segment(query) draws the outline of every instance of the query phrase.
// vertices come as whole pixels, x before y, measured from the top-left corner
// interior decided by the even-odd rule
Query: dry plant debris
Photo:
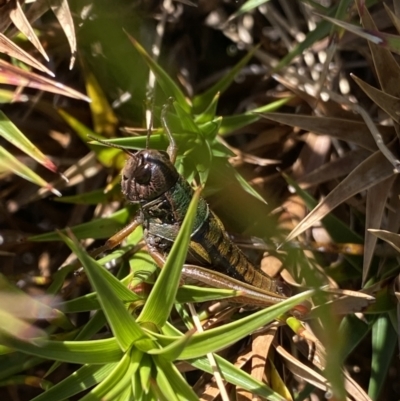
[[[400,8],[397,1],[328,0],[212,1],[132,1],[0,0],[0,260],[0,395],[9,400],[104,399],[221,400],[397,400],[400,394],[398,353],[400,220],[399,205]],[[191,184],[205,184],[203,194],[239,245],[269,275],[278,276],[300,294],[260,311],[224,300],[224,290],[183,287],[177,290],[178,303],[155,318],[151,308],[161,303],[151,293],[146,302],[144,281],[157,269],[140,244],[142,233],[136,230],[124,245],[94,262],[84,249],[94,250],[131,221],[136,210],[122,199],[119,183],[125,156],[119,149],[102,147],[88,139],[88,135],[133,148],[146,146],[146,127],[153,131],[149,146],[164,149],[168,146],[160,118],[163,106],[172,96],[174,103],[167,120],[178,142],[178,169]],[[300,316],[287,314],[308,289],[319,289],[311,296],[312,310]],[[200,318],[204,332],[192,327],[195,318]],[[169,257],[165,269],[174,269]]]

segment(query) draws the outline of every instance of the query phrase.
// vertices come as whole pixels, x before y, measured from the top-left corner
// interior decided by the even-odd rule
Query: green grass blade
[[[149,351],[148,354],[153,355],[160,355],[164,359],[172,362],[180,355],[187,344],[189,343],[192,333],[186,333],[186,335],[182,336],[178,339],[167,346],[166,347],[154,349]]]
[[[194,334],[189,344],[184,350],[178,359],[191,359],[199,357],[211,352],[215,352],[236,342],[257,329],[278,318],[296,306],[303,301],[309,298],[315,292],[312,290],[299,294],[277,304],[257,312],[251,315],[220,327],[211,329],[201,333]]]
[[[253,196],[257,199],[264,203],[266,203],[265,199],[245,180],[232,166],[233,173],[235,177],[243,189],[248,193]]]
[[[62,203],[66,203],[90,205],[107,204],[119,198],[121,193],[121,188],[119,184],[114,186],[106,192],[103,188],[101,189],[70,196],[64,196],[60,198],[55,198],[54,201]]]
[[[172,362],[166,360],[160,356],[158,357],[155,356],[153,360],[157,369],[157,375],[159,384],[162,390],[161,383],[161,377],[162,380],[166,379],[171,386],[178,400],[193,401],[198,401],[198,398],[192,389],[184,379],[180,373]]]
[[[55,385],[45,392],[34,398],[32,401],[48,401],[63,400],[88,389],[105,379],[115,368],[117,366],[116,362],[111,364],[107,364],[103,366],[99,365],[85,365],[80,368],[63,380]]]
[[[272,112],[278,110],[282,106],[289,102],[294,97],[289,97],[280,99],[263,106],[250,110],[245,113],[236,115],[228,116],[224,116],[218,133],[221,135],[225,135],[244,127],[259,120],[259,119],[263,117],[258,114],[263,113]]]
[[[51,191],[60,197],[61,194],[56,190],[48,183],[27,166],[21,162],[9,152],[4,148],[0,146],[0,173],[10,172],[17,175],[26,180]]]
[[[206,91],[200,95],[194,97],[193,101],[194,113],[199,114],[205,112],[209,106],[213,101],[217,94],[224,92],[231,84],[237,75],[240,71],[249,61],[253,56],[256,49],[250,52],[244,57],[226,74],[215,84],[210,88]]]
[[[228,361],[218,355],[214,355],[222,374],[225,380],[250,392],[261,397],[264,397],[271,401],[286,401],[283,397],[274,391],[264,383],[260,382],[244,371],[236,367]],[[203,357],[189,361],[190,364],[197,368],[209,373],[213,373],[212,369],[207,358]]]
[[[90,149],[95,152],[96,156],[101,163],[106,167],[115,167],[121,169],[123,166],[124,160],[121,156],[123,152],[119,149],[101,146],[94,144],[88,144],[88,135],[92,136],[96,138],[103,139],[103,137],[99,136],[97,133],[90,129],[65,111],[59,109],[58,111],[60,115],[80,137],[83,142],[87,144]]]
[[[162,327],[165,323],[169,316],[174,303],[180,279],[182,266],[186,258],[187,251],[197,210],[197,205],[201,192],[197,190],[194,195],[189,207],[186,215],[173,246],[169,254],[166,262],[154,286],[140,315],[137,321],[146,322],[151,322],[158,327]]]
[[[279,71],[283,67],[287,66],[293,59],[301,54],[315,43],[320,40],[327,36],[330,32],[331,26],[327,21],[322,21],[318,23],[317,27],[313,30],[307,33],[305,39],[300,43],[284,57],[280,60],[278,64],[274,67],[274,71]],[[330,13],[334,16],[334,11]]]
[[[157,79],[157,83],[159,84],[166,96],[172,96],[178,103],[186,112],[190,113],[191,107],[186,99],[185,95],[170,77],[161,67],[158,63],[155,62],[152,58],[146,51],[139,43],[138,41],[128,34],[127,35],[129,39],[135,48],[143,58],[156,77]]]
[[[368,390],[368,394],[373,400],[377,400],[385,382],[387,380],[388,372],[393,356],[394,351],[397,345],[397,334],[387,314],[381,314],[374,323],[372,327],[372,350],[371,373]]]
[[[102,382],[83,397],[82,396],[81,401],[91,401],[108,400],[112,400],[129,386],[130,388],[131,377],[137,369],[142,355],[143,354],[136,350],[132,353],[134,357],[134,361],[131,360],[131,353],[127,352],[109,375]]]
[[[231,20],[252,10],[270,1],[271,0],[248,0],[240,7],[238,11],[233,14],[230,18],[230,20]]]
[[[115,336],[122,349],[125,351],[129,349],[133,342],[140,340],[145,339],[147,336],[126,309],[124,305],[115,292],[111,283],[121,287],[120,282],[110,273],[106,270],[97,262],[86,253],[76,240],[70,239],[64,235],[60,234],[64,241],[77,256],[82,263],[86,273],[90,281],[97,293],[99,301]]]
[[[342,321],[340,325],[340,329],[339,336],[346,339],[342,346],[342,352],[345,358],[353,351],[362,340],[371,330],[371,326],[355,316],[351,315],[345,317]]]
[[[80,341],[55,341],[40,339],[28,342],[20,340],[14,337],[3,336],[0,339],[1,343],[24,353],[40,357],[47,359],[71,363],[86,364],[102,364],[116,362],[120,360],[123,354],[115,338],[102,340]]]
[[[0,109],[0,136],[1,136],[8,141],[42,165],[51,171],[56,172],[57,168],[52,161],[41,152],[7,117]]]
[[[162,395],[166,400],[171,401],[181,401],[171,383],[167,375],[167,370],[164,370],[157,362],[155,358],[154,359],[156,370],[156,374],[155,378],[158,386],[158,390],[162,393],[158,396]],[[170,364],[171,369],[173,364]]]
[[[96,292],[92,292],[83,296],[72,299],[61,303],[59,308],[63,310],[67,313],[77,313],[81,312],[97,310],[101,308],[101,306],[97,298]],[[120,300],[124,302],[135,302],[141,299],[141,297],[127,288],[127,285],[131,282],[133,274],[130,274],[119,282],[115,282],[114,280],[110,280],[109,283]]]
[[[73,234],[79,239],[84,239],[88,238],[99,239],[108,238],[124,227],[128,223],[129,219],[132,214],[132,207],[124,208],[114,213],[110,217],[96,219],[86,223],[80,224],[70,228]],[[48,241],[60,241],[60,237],[57,231],[43,234],[28,237],[29,241],[41,242]],[[67,230],[62,230],[62,234],[66,234]]]
[[[195,118],[195,121],[197,125],[204,124],[209,122],[215,119],[217,110],[218,102],[220,96],[219,91],[213,98],[211,102],[203,112]]]

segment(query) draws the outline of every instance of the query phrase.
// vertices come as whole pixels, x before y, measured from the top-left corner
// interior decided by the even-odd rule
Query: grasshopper
[[[158,265],[162,267],[165,257],[170,250],[185,216],[194,191],[187,181],[180,175],[174,166],[178,149],[166,121],[166,106],[164,106],[161,118],[162,124],[170,143],[166,152],[150,149],[131,151],[121,147],[97,140],[106,145],[120,148],[129,156],[122,171],[121,188],[127,201],[139,205],[139,213],[129,225],[109,239],[101,251],[112,249],[139,225],[144,227],[144,240],[151,255]],[[285,299],[289,294],[285,284],[270,277],[252,264],[246,256],[230,238],[219,218],[212,212],[204,199],[200,198],[187,257],[187,264],[183,266],[182,277],[215,287],[238,290],[243,294],[236,301],[261,306],[274,304]]]

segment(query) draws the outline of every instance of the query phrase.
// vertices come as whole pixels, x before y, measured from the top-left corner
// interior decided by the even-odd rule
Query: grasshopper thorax
[[[170,189],[177,181],[180,176],[171,162],[168,153],[150,149],[148,150],[142,150],[135,153],[131,153],[122,171],[122,179],[121,183],[122,191],[127,200],[134,203],[144,203],[152,200],[158,197]]]

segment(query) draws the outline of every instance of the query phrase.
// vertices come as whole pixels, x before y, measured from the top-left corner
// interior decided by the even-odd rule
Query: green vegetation
[[[0,177],[1,208],[0,221],[0,396],[6,399],[45,401],[64,400],[251,400],[253,396],[270,400],[390,400],[399,398],[397,283],[400,251],[399,178],[400,69],[397,59],[400,49],[400,10],[395,2],[276,0],[233,2],[155,2],[38,0],[24,4],[8,1],[1,3],[0,78]],[[139,208],[123,200],[120,182],[127,149],[168,149],[167,126],[178,147],[176,169],[196,190],[178,236],[161,271],[143,245],[143,227],[136,228],[120,246],[99,253],[94,251],[133,220]],[[295,295],[265,308],[238,302],[246,293],[236,287],[212,288],[181,282],[181,271],[187,252],[199,195],[205,198],[245,253],[268,274],[285,280]],[[105,147],[103,141],[123,148]],[[163,122],[163,107],[169,103]]]

